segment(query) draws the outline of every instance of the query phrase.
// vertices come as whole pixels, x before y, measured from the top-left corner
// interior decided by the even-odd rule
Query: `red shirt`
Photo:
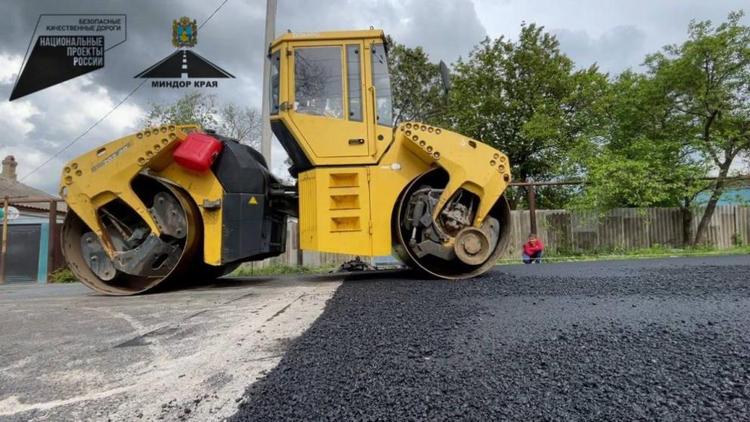
[[[530,240],[523,245],[523,249],[524,253],[528,256],[531,256],[539,252],[543,251],[544,247],[542,241],[538,239],[537,239],[533,245]]]

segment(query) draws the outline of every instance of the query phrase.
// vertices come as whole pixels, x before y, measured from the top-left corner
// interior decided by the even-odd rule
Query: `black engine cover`
[[[211,168],[225,191],[222,204],[223,232],[222,237],[222,263],[256,260],[279,255],[285,251],[286,237],[286,214],[272,210],[270,197],[271,185],[279,183],[269,171],[262,155],[255,150],[232,139],[219,135],[211,134],[224,143],[224,147]]]

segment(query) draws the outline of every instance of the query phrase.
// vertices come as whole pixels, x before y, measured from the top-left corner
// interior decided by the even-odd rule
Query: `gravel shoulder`
[[[339,288],[318,320],[292,344],[278,366],[247,389],[243,402],[232,420],[478,420],[501,419],[602,420],[621,419],[672,420],[750,420],[750,256],[722,257],[501,266],[481,278],[460,282],[420,280],[401,273],[392,278],[352,276]]]

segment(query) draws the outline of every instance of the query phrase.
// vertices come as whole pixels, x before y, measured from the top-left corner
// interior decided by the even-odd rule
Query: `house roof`
[[[11,200],[11,204],[30,210],[49,211],[49,203],[24,203],[16,199],[23,197],[32,198],[43,198],[56,199],[58,198],[45,192],[4,176],[0,176],[0,199],[5,197],[16,198]],[[66,207],[64,203],[58,205],[58,211],[65,211]]]

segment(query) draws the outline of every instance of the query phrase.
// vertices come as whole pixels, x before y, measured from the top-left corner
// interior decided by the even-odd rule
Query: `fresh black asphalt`
[[[750,420],[750,256],[503,266],[480,278],[467,281],[422,280],[403,274],[350,277],[328,303],[325,311],[307,332],[293,342],[281,363],[248,389],[234,420],[553,420]]]

